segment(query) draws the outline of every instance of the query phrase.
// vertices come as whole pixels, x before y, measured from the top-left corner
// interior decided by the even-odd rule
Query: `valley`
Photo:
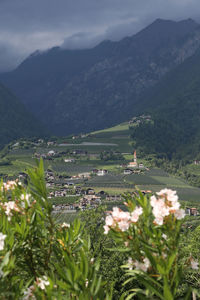
[[[57,3],[46,2],[45,13],[51,20],[51,26],[42,27],[47,16],[42,16],[42,9],[33,9],[34,2],[21,1],[20,10],[27,4],[35,14],[32,31],[23,32],[24,24],[16,27],[16,32],[2,29],[0,45],[0,288],[0,299],[26,300],[31,299],[109,300],[152,299],[170,300],[181,299],[200,299],[200,152],[200,25],[196,19],[177,17],[172,20],[154,17],[153,10],[157,7],[148,1],[131,1],[114,1],[92,1],[92,7],[87,7],[87,3],[82,1],[67,15],[71,0]],[[148,2],[148,16],[141,17],[137,11],[143,2]],[[52,18],[56,9],[63,5],[64,20],[59,12],[57,21]],[[78,11],[87,19],[88,24],[80,28],[81,21]],[[12,15],[11,10],[14,0],[3,19],[2,24]],[[95,10],[99,12],[105,4],[105,10],[98,20]],[[36,40],[40,41],[41,50],[36,50]],[[9,1],[2,1],[1,8],[5,7]],[[181,7],[181,1],[171,1],[171,6],[174,2]],[[116,15],[117,19],[112,21],[112,15]],[[26,9],[21,20],[27,15]],[[11,57],[15,62],[12,68]],[[185,0],[183,12],[187,6]],[[125,12],[125,5],[130,8]]]
[[[18,178],[26,182],[26,170],[37,165],[38,160],[43,159],[46,173],[47,186],[49,193],[48,197],[54,208],[54,214],[59,222],[73,220],[79,211],[104,205],[109,209],[117,205],[123,207],[123,197],[124,193],[135,193],[138,189],[145,193],[153,193],[165,188],[176,190],[184,207],[193,207],[200,208],[200,188],[189,185],[187,181],[169,174],[161,168],[156,167],[154,161],[153,157],[134,152],[134,142],[131,137],[132,126],[139,126],[130,121],[110,128],[90,133],[71,136],[64,138],[26,139],[22,139],[10,144],[2,150],[0,164],[0,174],[5,180]]]

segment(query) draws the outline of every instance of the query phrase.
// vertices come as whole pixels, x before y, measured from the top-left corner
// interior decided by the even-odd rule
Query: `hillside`
[[[15,92],[16,94],[31,111],[44,122],[53,135],[66,135],[71,133],[86,132],[108,127],[128,119],[137,112],[136,104],[141,94],[148,88],[155,85],[166,73],[195,53],[200,45],[200,26],[191,19],[179,22],[167,21],[158,19],[146,28],[133,36],[125,38],[118,42],[105,41],[92,49],[78,50],[65,50],[57,47],[41,53],[37,52],[29,57],[14,71],[0,76],[0,80]]]
[[[0,122],[0,148],[5,144],[15,139],[22,137],[34,136],[38,136],[44,134],[44,130],[42,126],[38,120],[29,113],[22,103],[7,89],[2,85],[0,85],[0,111],[1,115]]]
[[[154,120],[154,123],[142,124],[134,129],[132,136],[137,142],[137,147],[142,147],[145,152],[166,154],[170,158],[178,158],[193,159],[199,155],[200,143],[199,136],[200,138],[200,50],[196,54],[189,58],[183,63],[170,72],[153,88],[141,99],[140,106],[141,112],[145,106],[147,112],[151,114]]]

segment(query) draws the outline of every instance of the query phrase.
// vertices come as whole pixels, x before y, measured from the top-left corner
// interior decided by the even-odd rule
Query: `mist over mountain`
[[[200,48],[200,27],[197,23],[190,19],[178,22],[158,19],[134,36],[125,38],[118,42],[104,41],[92,49],[76,50],[65,50],[58,47],[54,47],[48,51],[35,53],[28,57],[16,70],[1,75],[0,80],[15,93],[32,113],[41,120],[52,134],[65,135],[73,133],[86,132],[113,125],[128,119],[137,113],[140,109],[141,97],[145,91],[157,84],[163,76],[194,54]]]

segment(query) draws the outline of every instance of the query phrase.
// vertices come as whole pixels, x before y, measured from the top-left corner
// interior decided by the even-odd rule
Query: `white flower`
[[[131,222],[137,223],[136,222],[138,221],[139,217],[143,212],[143,211],[142,207],[137,207],[137,205],[135,209],[131,214],[131,220],[130,218]]]
[[[23,300],[29,300],[30,299],[35,300],[36,299],[33,293],[34,289],[35,289],[33,285],[29,287],[24,293],[24,295]]]
[[[126,220],[120,220],[122,221],[118,222],[118,226],[120,230],[124,232],[125,231],[129,229],[129,222]]]
[[[184,209],[180,209],[178,210],[174,213],[175,217],[179,220],[184,218],[185,216],[185,210]]]
[[[110,227],[106,225],[103,226],[104,230],[104,234],[108,234],[108,233],[110,229]]]
[[[0,233],[0,250],[3,250],[4,248],[4,241],[7,235],[5,235],[2,233]]]
[[[107,216],[105,220],[106,224],[106,226],[112,226],[114,224],[114,220],[113,220],[112,216],[108,215],[110,216]]]
[[[140,270],[144,272],[148,272],[147,271],[150,265],[150,260],[149,262],[148,258],[144,258],[143,263],[136,260],[134,263],[135,268],[138,270]]]
[[[129,228],[130,222],[130,214],[129,212],[125,212],[120,209],[121,208],[115,207],[114,207],[112,212],[111,215],[107,216],[105,220],[104,231],[105,234],[107,234],[112,226],[112,228],[116,228],[118,227],[121,231],[125,231]]]
[[[113,207],[112,216],[114,218],[118,218],[120,213],[120,209],[117,207]]]
[[[166,189],[168,188],[161,190],[162,191],[155,193],[159,196],[166,197],[168,201],[172,202],[176,202],[178,201],[178,197],[176,193],[177,192],[170,189]]]
[[[89,284],[88,280],[89,279],[86,279],[85,286],[88,287],[88,282]]]
[[[70,226],[70,224],[63,222],[65,223],[62,223],[61,227],[64,228],[69,228]]]
[[[114,220],[112,216],[110,215],[106,217],[105,221],[106,225],[104,225],[104,234],[108,234],[109,231],[111,226],[114,226]]]
[[[153,211],[152,211],[155,217],[155,218],[154,222],[159,225],[162,225],[164,217],[169,215],[169,209],[165,203],[165,200],[161,198],[157,199],[154,195],[153,197],[152,195],[150,203],[153,208]]]
[[[167,240],[167,235],[163,233],[162,235],[163,239]]]
[[[46,289],[44,288],[49,285],[49,282],[46,276],[43,276],[43,278],[39,278],[37,279],[37,283],[38,287],[42,289],[42,290]]]
[[[8,181],[7,183],[3,183],[3,185],[1,189],[1,191],[5,190],[5,191],[14,189],[16,186],[17,185],[15,181]]]
[[[128,258],[128,263],[127,263],[130,271],[131,270],[133,269],[133,261],[131,257]]]
[[[184,218],[185,214],[184,210],[180,208],[180,204],[178,201],[178,197],[175,191],[168,189],[164,189],[159,192],[157,192],[158,198],[155,197],[157,196],[152,196],[150,202],[153,209],[152,211],[155,218],[154,222],[158,225],[163,225],[164,218],[170,214],[174,214],[175,217],[179,220],[183,218]]]
[[[26,195],[22,194],[20,198],[22,199],[20,200],[26,200],[27,204],[30,205],[30,200],[31,194],[27,194],[29,193],[25,194]]]
[[[126,220],[128,221],[130,218],[130,214],[129,212],[125,212],[120,209],[121,208],[115,207],[114,207],[112,212],[112,216],[115,221],[116,219],[116,221],[121,219]]]
[[[198,270],[199,269],[199,265],[198,261],[196,261],[193,259],[190,260],[191,266],[191,268],[195,270]]]
[[[91,258],[90,263],[92,263],[93,264],[95,259],[93,258]]]
[[[8,217],[9,222],[10,221],[12,214],[11,210],[12,211],[13,210],[15,211],[19,211],[19,209],[17,205],[16,205],[14,201],[8,201],[10,202],[5,202],[3,206],[4,206],[5,212],[5,213]]]

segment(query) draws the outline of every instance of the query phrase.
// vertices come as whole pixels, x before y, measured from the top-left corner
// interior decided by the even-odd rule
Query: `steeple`
[[[137,163],[137,159],[136,150],[134,152],[134,162]]]

